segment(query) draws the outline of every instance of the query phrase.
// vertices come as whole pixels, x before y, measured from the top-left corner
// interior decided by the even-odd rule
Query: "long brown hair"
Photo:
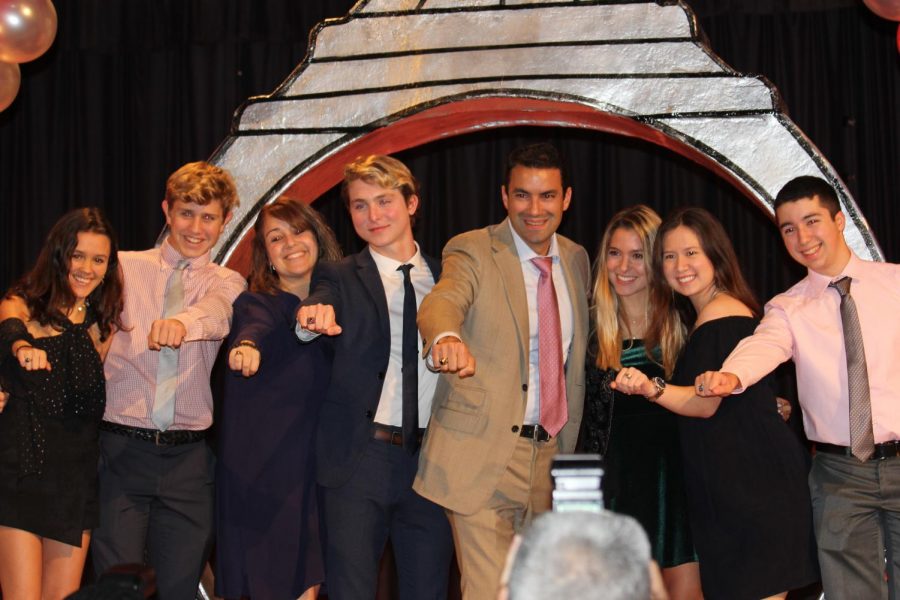
[[[717,291],[727,293],[747,306],[756,317],[760,314],[760,306],[749,286],[744,278],[731,242],[721,223],[710,212],[698,207],[683,207],[677,209],[667,216],[660,226],[654,246],[652,260],[653,276],[651,280],[651,295],[652,319],[647,338],[651,347],[657,345],[661,348],[663,363],[667,376],[671,376],[678,355],[686,342],[688,329],[695,323],[696,315],[693,306],[685,297],[675,293],[666,280],[663,271],[663,247],[666,235],[682,225],[694,232],[700,242],[703,252],[712,264],[714,271],[714,284]]]
[[[88,232],[106,236],[110,243],[110,253],[104,278],[86,299],[97,321],[101,341],[105,340],[114,328],[122,329],[121,314],[123,308],[122,279],[119,271],[117,238],[110,224],[99,208],[80,208],[69,212],[57,221],[51,229],[33,268],[10,288],[6,296],[20,296],[26,303],[31,318],[44,326],[49,325],[60,332],[69,322],[64,311],[72,309],[76,300],[68,281],[71,259],[78,243],[78,233]]]
[[[248,278],[250,291],[275,295],[280,290],[279,277],[271,268],[265,245],[265,237],[263,229],[266,216],[284,221],[299,231],[311,231],[315,237],[318,247],[317,260],[335,261],[340,260],[342,255],[340,247],[332,230],[325,222],[320,213],[304,202],[300,200],[282,196],[261,210],[254,225],[254,237],[251,243],[252,250],[250,274]]]
[[[632,231],[640,238],[643,251],[644,270],[649,283],[652,278],[651,255],[658,228],[661,220],[655,211],[642,203],[623,209],[614,215],[604,231],[595,262],[595,279],[592,297],[592,313],[598,346],[596,363],[599,369],[621,368],[622,334],[619,325],[619,317],[621,309],[619,298],[609,280],[609,273],[606,260],[613,234],[620,229]]]

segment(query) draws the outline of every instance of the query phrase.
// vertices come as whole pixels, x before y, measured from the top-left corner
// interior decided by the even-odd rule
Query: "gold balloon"
[[[57,17],[55,8],[50,0],[0,0],[0,61],[11,63],[22,63],[31,61],[39,57],[49,48],[55,38],[57,27]]]
[[[864,0],[865,5],[876,14],[883,18],[890,20],[900,21],[900,0]]]
[[[19,68],[17,64],[0,62],[0,111],[5,110],[14,100],[19,90],[21,77]]]

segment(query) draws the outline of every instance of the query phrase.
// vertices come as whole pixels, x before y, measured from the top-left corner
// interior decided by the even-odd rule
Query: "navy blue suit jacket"
[[[386,298],[380,275],[368,248],[348,257],[337,263],[320,262],[316,265],[311,282],[311,293],[301,305],[328,304],[334,307],[337,324],[342,327],[342,333],[333,338],[334,356],[330,382],[326,396],[320,410],[316,445],[318,482],[327,487],[336,487],[345,483],[356,469],[363,451],[373,434],[375,413],[379,402],[390,353],[390,325]],[[436,282],[439,277],[441,262],[423,255]]]

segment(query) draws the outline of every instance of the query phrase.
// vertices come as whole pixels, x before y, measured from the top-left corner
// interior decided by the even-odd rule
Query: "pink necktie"
[[[551,436],[556,436],[566,423],[568,416],[567,412],[566,393],[562,356],[561,325],[557,298],[552,277],[552,257],[538,257],[530,259],[540,271],[537,293],[540,397],[540,423]]]

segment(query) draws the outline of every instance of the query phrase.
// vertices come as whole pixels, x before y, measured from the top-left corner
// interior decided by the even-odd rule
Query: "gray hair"
[[[547,513],[538,517],[525,533],[511,569],[509,580],[509,600],[536,600],[549,598],[623,600],[648,600],[650,596],[650,580],[649,576],[650,550],[648,538],[640,524],[631,517],[604,511],[598,514],[583,512]]]

